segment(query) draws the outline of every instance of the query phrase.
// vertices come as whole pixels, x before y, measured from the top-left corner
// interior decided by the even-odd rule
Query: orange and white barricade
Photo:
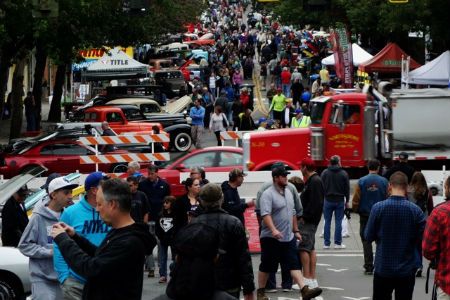
[[[222,146],[224,146],[224,141],[229,140],[235,140],[236,142],[236,147],[239,147],[239,140],[241,140],[243,136],[243,134],[247,132],[248,131],[224,131],[220,132],[220,137],[222,142]]]
[[[138,161],[142,162],[149,161],[166,161],[170,160],[170,154],[166,152],[162,153],[154,153],[154,143],[163,143],[170,142],[169,134],[165,133],[161,133],[157,134],[143,134],[127,135],[109,136],[81,137],[77,140],[84,145],[94,145],[96,149],[97,153],[96,155],[92,155],[80,156],[80,164],[96,164],[96,170],[98,170],[98,164],[105,163],[109,164],[112,163],[126,163],[134,161]],[[98,146],[99,145],[124,145],[127,144],[151,144],[152,153],[138,153],[116,154],[98,154]]]
[[[135,161],[166,161],[170,159],[169,153],[130,153],[126,154],[116,154],[94,155],[80,156],[80,164],[100,164],[104,163],[108,164],[115,163],[119,163]]]

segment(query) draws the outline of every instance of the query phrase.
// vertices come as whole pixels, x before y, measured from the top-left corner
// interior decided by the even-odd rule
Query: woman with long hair
[[[423,173],[419,172],[414,172],[410,185],[409,183],[407,194],[408,200],[414,203],[421,208],[424,213],[430,213],[433,207],[433,202],[430,190],[429,192],[427,183]],[[420,241],[417,246],[417,253],[416,258],[417,266],[416,277],[422,277],[422,270],[423,266],[422,261],[422,235]]]
[[[226,131],[227,127],[228,127],[229,123],[226,116],[225,115],[222,111],[222,109],[220,106],[216,106],[214,110],[214,113],[211,115],[209,129],[210,127],[210,131],[214,132],[215,135],[217,140],[217,145],[221,147],[222,143],[220,136],[220,132],[225,131]]]
[[[186,193],[175,201],[173,208],[175,215],[175,221],[176,233],[182,227],[188,224],[189,220],[189,216],[195,213],[199,206],[198,196],[200,192],[200,183],[199,179],[187,178],[183,183],[186,189]]]

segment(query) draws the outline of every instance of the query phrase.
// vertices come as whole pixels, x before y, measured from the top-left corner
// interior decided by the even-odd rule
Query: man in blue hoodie
[[[62,293],[53,264],[53,240],[50,234],[53,225],[57,223],[61,211],[72,202],[72,189],[79,185],[71,183],[63,177],[59,177],[52,180],[48,187],[49,197],[47,202],[36,207],[33,212],[33,215],[24,232],[20,240],[18,247],[22,254],[30,258],[29,262],[30,278],[32,286],[32,293],[33,299],[57,300],[62,299]]]
[[[337,154],[330,158],[330,166],[322,172],[321,177],[324,187],[325,193],[325,197],[323,209],[324,219],[324,249],[330,249],[330,234],[331,220],[334,211],[335,219],[334,248],[337,249],[343,249],[346,247],[342,243],[342,222],[344,215],[344,210],[347,205],[349,200],[350,188],[349,177],[346,171],[342,169],[340,162],[340,158]]]
[[[85,180],[85,194],[79,202],[66,209],[61,216],[60,221],[74,228],[77,234],[84,237],[97,246],[102,242],[110,229],[101,219],[96,209],[96,195],[101,181],[108,178],[105,173],[99,172],[93,172]],[[81,299],[86,279],[74,272],[67,264],[60,252],[58,246],[54,243],[54,264],[63,293],[65,300],[70,299],[70,300]]]

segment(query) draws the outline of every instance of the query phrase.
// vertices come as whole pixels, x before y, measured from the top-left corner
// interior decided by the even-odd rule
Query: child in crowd
[[[159,283],[167,283],[167,270],[168,248],[171,247],[172,261],[174,261],[175,255],[172,246],[172,241],[174,237],[175,227],[175,220],[174,222],[175,214],[172,208],[176,198],[172,196],[166,196],[164,199],[163,206],[162,210],[156,222],[156,235],[160,241],[159,254],[159,270],[160,276]]]

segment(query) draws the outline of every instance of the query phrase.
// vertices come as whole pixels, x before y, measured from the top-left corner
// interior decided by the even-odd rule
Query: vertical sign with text
[[[352,46],[349,34],[345,28],[341,27],[342,28],[335,28],[332,33],[332,39],[335,63],[336,76],[340,79],[344,88],[353,88],[353,63]]]

